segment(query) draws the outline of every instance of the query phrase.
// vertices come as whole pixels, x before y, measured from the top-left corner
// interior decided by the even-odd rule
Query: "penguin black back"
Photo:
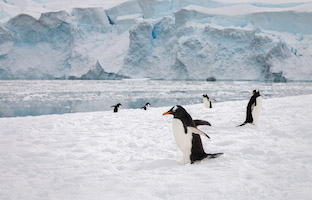
[[[248,123],[252,123],[253,122],[252,109],[253,105],[257,107],[256,98],[260,96],[260,92],[255,90],[253,90],[252,94],[253,94],[248,103],[246,109],[246,119],[244,123],[238,126],[242,126]]]
[[[150,103],[148,102],[140,109],[146,110],[150,107]]]
[[[191,164],[196,161],[201,160],[207,157],[207,155],[204,150],[203,148],[201,139],[199,135],[192,133],[193,137],[192,143],[192,147],[191,152],[192,152],[191,156],[190,160],[191,158]]]
[[[114,112],[113,110],[114,113],[119,111],[119,107],[123,105],[119,103],[110,107],[114,107]]]

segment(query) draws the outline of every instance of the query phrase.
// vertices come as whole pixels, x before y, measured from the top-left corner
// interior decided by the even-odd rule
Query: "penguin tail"
[[[213,159],[218,157],[224,154],[222,153],[216,153],[214,154],[207,154],[207,158],[209,159]]]
[[[238,127],[243,126],[247,124],[247,122],[245,122],[237,126]]]

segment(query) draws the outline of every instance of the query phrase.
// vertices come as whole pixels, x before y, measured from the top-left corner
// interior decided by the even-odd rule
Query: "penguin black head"
[[[181,119],[189,116],[190,118],[190,116],[187,112],[182,106],[178,105],[177,105],[173,107],[169,110],[169,111],[163,114],[164,115],[172,114],[174,117],[175,118]]]
[[[206,94],[204,94],[203,97],[207,97],[205,98],[209,99],[208,95]]]
[[[255,91],[254,89],[252,94],[256,94],[256,89]]]
[[[110,106],[113,107],[117,107],[117,108],[123,105],[120,103],[119,103],[115,105]]]
[[[150,107],[150,103],[148,102],[140,109],[146,110]]]

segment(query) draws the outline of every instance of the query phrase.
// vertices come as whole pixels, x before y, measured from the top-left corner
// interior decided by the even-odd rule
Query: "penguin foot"
[[[184,165],[184,161],[182,160],[180,161],[178,161],[179,166],[180,165]]]
[[[178,162],[179,165],[183,165],[188,164],[191,162],[189,161],[190,162],[182,160]]]

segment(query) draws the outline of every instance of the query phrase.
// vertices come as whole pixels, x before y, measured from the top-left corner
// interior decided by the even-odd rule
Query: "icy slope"
[[[202,128],[212,139],[202,138],[206,152],[224,152],[223,156],[213,160],[205,160],[196,164],[179,165],[178,162],[183,156],[174,142],[171,127],[173,117],[161,115],[170,108],[152,108],[148,111],[138,110],[123,110],[119,113],[105,112],[84,113],[30,117],[0,118],[0,181],[0,199],[12,200],[19,199],[57,199],[61,200],[70,199],[214,199],[283,199],[287,200],[296,199],[307,200],[311,198],[312,173],[311,132],[312,107],[302,105],[309,105],[312,99],[312,95],[269,99],[264,99],[260,122],[257,126],[247,125],[240,128],[235,127],[244,120],[247,101],[216,103],[213,109],[205,109],[202,104],[187,106],[185,107],[194,119],[205,119],[212,123],[212,127]]]
[[[271,2],[251,1],[226,1],[220,0],[216,1],[160,0],[136,0],[102,1],[98,0],[86,1],[79,0],[74,2],[70,1],[48,0],[33,1],[29,0],[18,1],[14,0],[0,1],[0,79],[64,79],[85,77],[90,72],[96,74],[96,66],[100,65],[105,73],[114,73],[114,77],[121,75],[137,78],[172,79],[205,79],[212,76],[218,79],[282,81],[286,79],[291,80],[311,80],[312,72],[310,65],[312,58],[311,48],[312,44],[312,1],[277,1]]]
[[[121,72],[136,77],[187,79],[205,79],[209,77],[215,77],[219,79],[275,80],[284,77],[294,80],[310,80],[312,73],[310,66],[311,54],[309,47],[311,43],[312,24],[310,20],[312,13],[306,10],[312,10],[312,4],[290,8],[260,8],[250,5],[239,5],[209,9],[196,6],[189,6],[176,12],[174,18],[164,18],[153,23],[145,20],[137,21],[130,31],[130,45],[128,54]]]

